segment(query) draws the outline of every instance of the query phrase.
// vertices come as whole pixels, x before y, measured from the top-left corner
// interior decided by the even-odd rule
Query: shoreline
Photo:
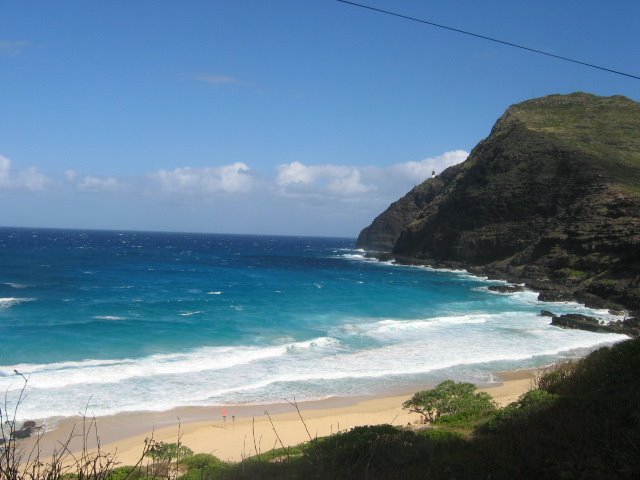
[[[472,265],[465,262],[453,261],[438,261],[397,255],[387,252],[370,251],[357,246],[359,250],[363,251],[366,258],[372,258],[382,262],[391,262],[396,265],[407,266],[422,266],[444,271],[462,271],[470,275],[491,281],[495,281],[524,286],[527,290],[537,293],[539,301],[552,303],[557,302],[574,302],[594,310],[602,309],[607,310],[613,315],[619,317],[636,316],[640,313],[631,307],[605,297],[593,294],[589,295],[571,288],[569,284],[556,280],[555,282],[547,277],[539,278],[515,275],[509,271],[496,268],[490,268],[485,265]]]
[[[586,316],[585,321],[565,321],[551,324],[561,328],[591,331],[598,331],[604,333],[619,333],[632,338],[640,336],[640,311],[608,298],[571,289],[567,284],[558,281],[554,282],[548,278],[538,279],[531,277],[518,276],[506,271],[491,269],[486,266],[468,264],[464,262],[450,261],[436,261],[396,255],[386,252],[369,251],[356,245],[358,251],[364,252],[363,258],[372,259],[379,262],[400,266],[429,268],[437,271],[466,274],[485,281],[499,282],[518,287],[522,287],[522,291],[528,291],[537,295],[537,301],[551,304],[556,303],[573,303],[593,311],[604,310],[610,318],[604,326],[598,328],[597,324],[589,323],[590,320],[599,320],[598,316]]]
[[[163,412],[128,412],[96,418],[66,417],[56,422],[54,428],[40,436],[40,458],[48,458],[72,436],[67,448],[74,454],[82,450],[84,440],[91,452],[99,443],[101,451],[116,454],[119,465],[133,465],[139,461],[147,438],[169,443],[179,442],[197,453],[210,453],[225,461],[239,462],[244,457],[255,455],[281,446],[274,431],[286,447],[309,441],[309,435],[321,437],[357,426],[388,423],[397,426],[417,423],[420,416],[403,411],[401,404],[417,391],[433,386],[417,385],[410,391],[372,396],[340,397],[298,403],[299,415],[294,405],[286,403],[255,405],[196,407],[181,407]],[[531,388],[536,370],[517,370],[497,373],[500,383],[477,388],[492,395],[500,406],[507,405]],[[39,439],[35,435],[21,444],[25,452],[29,452]]]

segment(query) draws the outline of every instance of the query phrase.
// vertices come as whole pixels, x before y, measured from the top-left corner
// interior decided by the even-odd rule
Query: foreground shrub
[[[417,434],[412,431],[399,429],[390,425],[377,425],[373,426],[355,427],[350,432],[339,433],[330,437],[320,439],[309,446],[299,463],[304,466],[305,477],[312,478],[357,479],[389,479],[422,477],[434,458],[441,457],[443,452],[454,444],[460,445],[466,443],[458,437],[444,434],[437,439],[429,438],[429,434]]]
[[[434,423],[449,423],[464,426],[472,424],[496,409],[496,405],[489,394],[483,392],[475,393],[476,387],[470,383],[457,383],[447,379],[433,389],[418,392],[410,399],[403,403],[403,408],[415,413],[422,415],[425,422]]]
[[[465,437],[460,433],[449,430],[437,428],[427,428],[414,432],[418,435],[426,438],[432,441],[442,443],[447,443],[458,444],[464,441]]]
[[[219,478],[219,474],[225,470],[225,463],[213,455],[209,454],[194,454],[183,458],[179,463],[188,470],[187,473],[178,478],[182,480],[211,480]]]
[[[119,467],[111,471],[107,476],[105,480],[145,480],[150,478],[143,470],[138,467],[128,466]]]
[[[185,457],[193,455],[193,451],[189,448],[183,445],[176,443],[155,442],[151,446],[145,456],[151,457],[156,462],[170,462],[175,459],[181,459]]]
[[[538,389],[554,393],[558,391],[564,385],[568,383],[568,381],[574,373],[578,365],[578,362],[563,362],[555,365],[550,369],[542,374],[536,381]]]
[[[478,427],[478,432],[485,433],[499,430],[508,426],[512,426],[524,423],[540,414],[554,403],[559,396],[540,389],[533,389],[520,396],[518,400],[497,411],[488,422]]]

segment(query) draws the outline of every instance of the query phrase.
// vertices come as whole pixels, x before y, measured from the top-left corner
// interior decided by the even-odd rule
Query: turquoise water
[[[539,366],[567,356],[579,355],[598,345],[618,341],[624,336],[558,329],[548,325],[550,319],[538,316],[541,307],[556,312],[584,312],[606,317],[606,312],[595,312],[573,303],[539,303],[532,291],[503,296],[487,290],[493,282],[457,272],[398,266],[366,259],[350,239],[162,233],[13,229],[0,229],[0,388],[12,402],[22,384],[14,369],[29,378],[26,398],[20,408],[22,417],[45,417],[77,414],[87,407],[90,414],[103,415],[122,411],[163,410],[182,405],[210,405],[318,399],[333,396],[371,394],[433,383],[447,377],[489,383],[494,372],[504,369]]]

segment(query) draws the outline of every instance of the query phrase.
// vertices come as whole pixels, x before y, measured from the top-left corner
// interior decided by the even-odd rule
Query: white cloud
[[[415,185],[429,178],[434,170],[439,174],[446,168],[464,161],[469,154],[462,150],[455,150],[433,157],[396,164],[386,167],[337,165],[331,164],[307,165],[297,161],[277,166],[276,188],[278,193],[285,195],[306,196],[316,199],[331,197],[347,199],[370,199],[372,193],[376,193],[379,197],[384,197],[391,201],[396,196],[402,195]]]
[[[69,169],[64,172],[64,175],[67,180],[67,181],[72,182],[77,178],[78,174],[77,172],[71,169]]]
[[[324,191],[336,196],[350,196],[369,191],[374,187],[361,183],[361,171],[356,167],[327,164],[307,166],[299,162],[295,161],[289,164],[282,164],[277,166],[277,172],[276,183],[279,193],[299,195],[307,193],[317,195]]]
[[[277,185],[281,187],[285,187],[288,185],[297,183],[306,184],[311,184],[315,180],[317,167],[310,167],[296,161],[289,164],[281,164],[276,167],[278,174],[276,180]]]
[[[25,188],[32,191],[43,190],[49,182],[49,179],[44,175],[39,172],[36,167],[30,167],[26,169],[21,171],[17,175],[17,185]]]
[[[361,183],[361,172],[353,167],[346,175],[341,175],[334,178],[328,185],[327,189],[336,195],[344,195],[349,196],[367,192],[373,189],[373,187]]]
[[[16,41],[14,40],[0,40],[0,55],[9,56],[14,56],[20,54],[22,50],[28,46],[29,42],[21,40]]]
[[[78,190],[86,192],[111,192],[120,189],[122,185],[115,177],[100,177],[88,175],[81,179],[76,185]],[[75,179],[76,173],[71,171],[66,171],[67,177],[69,180],[70,175],[68,175],[69,172],[73,172],[72,179]]]
[[[11,168],[11,161],[7,158],[1,155],[0,156],[0,187],[4,187],[9,185],[10,172]]]
[[[166,193],[182,193],[192,195],[203,195],[219,193],[245,193],[251,190],[254,183],[254,179],[250,172],[249,166],[241,162],[237,162],[232,164],[219,167],[211,167],[197,168],[185,167],[172,170],[160,170],[151,174],[151,178],[160,184],[162,190]]]
[[[7,188],[24,189],[34,191],[42,190],[51,182],[46,176],[38,171],[36,167],[28,167],[27,169],[15,171],[12,168],[10,159],[0,155],[0,187]]]
[[[207,83],[214,84],[235,84],[239,83],[239,80],[229,76],[215,74],[202,73],[194,75],[195,80]]]
[[[461,150],[450,151],[438,156],[426,158],[419,161],[411,161],[393,165],[388,169],[393,173],[403,176],[416,183],[419,183],[430,177],[433,171],[438,174],[448,167],[462,162],[469,156],[468,152]]]

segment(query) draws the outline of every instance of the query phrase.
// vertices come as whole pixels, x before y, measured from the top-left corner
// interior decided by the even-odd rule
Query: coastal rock
[[[596,332],[602,332],[607,331],[604,326],[596,319],[592,317],[580,314],[566,314],[564,315],[552,317],[551,325],[557,326],[562,328],[586,330]]]
[[[553,313],[547,310],[541,310],[540,315],[540,316],[547,317],[554,317],[557,316]]]
[[[28,438],[31,436],[32,430],[31,428],[21,428],[21,429],[14,431],[12,436],[16,439],[23,439]]]
[[[420,212],[434,200],[441,192],[455,170],[454,166],[440,176],[428,180],[417,186],[400,199],[393,203],[381,214],[373,220],[372,224],[361,231],[357,240],[358,248],[365,248],[369,251],[381,253],[387,253],[391,252],[399,235],[406,226],[419,216]]]
[[[518,283],[540,292],[539,299],[553,301],[578,300],[591,306],[640,311],[640,104],[622,96],[604,97],[581,93],[566,95],[553,95],[524,102],[510,107],[494,126],[489,136],[474,148],[467,160],[418,185],[376,218],[359,236],[357,245],[367,250],[387,252],[407,263],[411,260],[435,265],[456,264],[473,272]]]
[[[524,291],[524,287],[519,285],[494,285],[488,287],[489,290],[501,293],[514,293]]]
[[[640,321],[636,318],[627,318],[623,320],[607,323],[600,321],[592,317],[580,314],[565,314],[558,316],[553,316],[551,324],[562,328],[577,329],[585,330],[594,332],[615,333],[625,334],[634,337],[640,336]]]

